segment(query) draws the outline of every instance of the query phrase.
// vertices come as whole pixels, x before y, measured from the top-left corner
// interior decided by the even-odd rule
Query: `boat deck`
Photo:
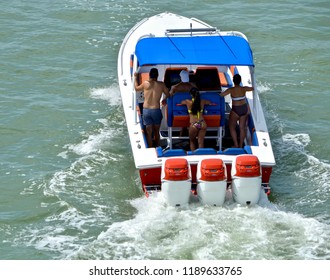
[[[173,131],[172,149],[182,149],[188,152],[190,151],[189,138],[189,132],[187,127],[182,128],[178,128]],[[234,144],[232,137],[231,137],[228,125],[231,108],[228,103],[226,103],[225,110],[225,117],[223,129],[221,148],[221,152],[225,151],[233,148]],[[219,145],[217,137],[217,129],[208,126],[204,142],[204,149],[214,149],[215,151],[219,151]],[[161,138],[161,146],[164,152],[169,149],[168,130],[160,130]],[[252,141],[250,132],[251,128],[248,127],[247,130],[246,141],[245,139],[246,145],[251,145]],[[236,129],[239,142],[240,133],[238,123]]]
[[[173,131],[173,136],[174,138],[172,142],[172,149],[182,149],[186,151],[186,152],[190,151],[189,138],[189,133],[188,128],[184,127],[181,129],[177,129]],[[221,151],[223,151],[233,147],[234,144],[231,136],[229,131],[228,124],[230,110],[230,106],[226,103],[225,123],[224,128],[224,133],[222,137],[222,146]],[[211,148],[215,150],[215,151],[219,151],[218,141],[216,138],[217,134],[217,130],[208,127],[204,142],[204,148]],[[160,132],[161,136],[161,146],[164,152],[169,149],[168,138],[168,130],[163,130]],[[239,141],[239,129],[238,124],[236,129]]]

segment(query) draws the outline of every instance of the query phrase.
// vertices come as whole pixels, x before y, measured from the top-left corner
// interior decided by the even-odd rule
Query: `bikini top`
[[[196,115],[198,119],[200,119],[200,115],[203,111],[203,107],[201,110],[197,112],[197,115]],[[188,109],[188,113],[191,114],[192,114],[192,113],[191,109]],[[194,98],[192,98],[192,102],[194,102]]]
[[[232,100],[235,101],[243,100],[247,97],[243,96],[240,96],[242,97],[232,97]]]

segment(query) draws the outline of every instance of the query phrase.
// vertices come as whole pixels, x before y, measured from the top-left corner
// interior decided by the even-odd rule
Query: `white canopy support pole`
[[[137,58],[135,54],[134,55],[133,66],[132,83],[132,108],[134,112],[134,121],[136,125],[137,123],[137,104],[136,106],[137,94],[135,88],[135,71],[137,71]]]
[[[252,81],[252,85],[254,89],[253,92],[253,108],[255,121],[259,120],[258,119],[257,108],[257,97],[258,99],[257,90],[256,83],[255,79],[254,68],[252,65],[250,68],[251,77]]]

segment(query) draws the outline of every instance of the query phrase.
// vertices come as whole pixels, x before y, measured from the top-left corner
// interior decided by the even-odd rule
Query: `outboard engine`
[[[221,159],[203,159],[198,163],[197,168],[197,193],[198,197],[203,204],[215,206],[220,206],[224,203],[226,195],[227,182],[226,177],[226,167]]]
[[[257,204],[260,198],[260,194],[262,186],[261,183],[261,168],[260,163],[256,155],[238,155],[234,160],[232,164],[231,174],[232,178],[232,191],[233,197],[235,201],[242,205],[250,205]]]
[[[180,158],[169,158],[163,163],[162,167],[162,171],[161,175],[162,183],[161,189],[166,199],[168,204],[172,206],[180,206],[188,204],[190,199],[191,191],[191,173],[190,166],[186,159]]]

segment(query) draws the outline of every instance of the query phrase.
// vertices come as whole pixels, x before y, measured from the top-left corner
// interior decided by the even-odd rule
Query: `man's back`
[[[163,92],[166,93],[167,89],[164,83],[159,81],[151,80],[147,81],[145,81],[143,86],[144,88],[144,103],[143,107],[146,108],[153,109],[160,108],[160,101]]]
[[[143,118],[143,122],[146,127],[146,131],[148,147],[159,146],[160,140],[159,131],[161,123],[163,117],[162,112],[160,109],[160,100],[164,92],[167,98],[169,96],[169,92],[167,88],[163,82],[157,81],[158,76],[158,72],[157,68],[151,68],[149,74],[149,80],[142,83],[143,84],[138,85],[137,81],[138,73],[134,73],[135,77],[134,85],[136,91],[144,91]],[[153,142],[153,138],[154,136],[154,144]]]

